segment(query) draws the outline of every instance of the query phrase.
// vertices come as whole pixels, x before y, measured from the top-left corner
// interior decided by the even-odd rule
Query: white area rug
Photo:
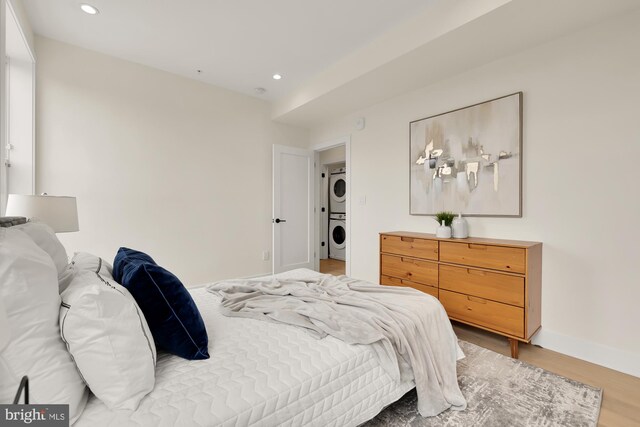
[[[488,426],[495,427],[507,426],[512,427],[597,426],[603,390],[555,374],[464,341],[459,342],[467,357],[458,362],[458,378],[461,389],[468,402],[466,411],[446,411],[437,417],[423,418],[417,413],[415,389],[408,393],[397,402],[386,408],[374,419],[363,425],[367,427],[441,426],[454,427]]]

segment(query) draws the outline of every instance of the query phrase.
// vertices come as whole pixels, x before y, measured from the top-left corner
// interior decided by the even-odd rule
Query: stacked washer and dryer
[[[345,261],[346,245],[346,168],[342,167],[330,170],[329,189],[329,258],[341,260]]]

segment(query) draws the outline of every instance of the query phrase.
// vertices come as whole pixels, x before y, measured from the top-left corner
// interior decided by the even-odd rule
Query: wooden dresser
[[[380,234],[380,283],[384,285],[409,286],[439,298],[451,319],[496,333],[509,338],[512,357],[518,358],[518,341],[530,342],[531,338],[541,327],[541,283],[542,243],[478,238],[456,239],[440,239],[431,234],[404,232],[389,232]]]

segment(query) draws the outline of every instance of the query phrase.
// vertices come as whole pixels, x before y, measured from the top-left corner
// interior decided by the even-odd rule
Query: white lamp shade
[[[41,195],[25,195],[9,194],[7,203],[6,216],[20,216],[35,219],[48,225],[57,233],[64,232],[73,232],[79,230],[76,200],[75,197]]]
[[[9,325],[5,310],[3,301],[0,299],[0,353],[4,349],[9,342],[10,336]]]

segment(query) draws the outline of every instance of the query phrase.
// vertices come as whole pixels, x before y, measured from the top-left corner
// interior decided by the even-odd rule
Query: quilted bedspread
[[[448,409],[461,410],[466,409],[466,401],[459,388],[456,372],[456,363],[462,353],[448,317],[440,302],[432,296],[408,287],[382,286],[344,276],[338,277],[326,274],[312,280],[278,279],[259,280],[241,279],[222,281],[207,287],[209,291],[222,297],[221,310],[227,316],[258,319],[298,327],[318,338],[332,336],[351,344],[368,345],[375,350],[386,372],[397,381],[413,378],[416,384],[419,414],[426,417],[435,416]]]
[[[375,416],[378,412],[414,387],[413,381],[395,382],[383,369],[378,358],[368,346],[346,344],[332,337],[318,340],[298,328],[250,319],[225,317],[219,311],[219,298],[209,293],[203,287],[190,291],[202,314],[209,336],[210,360],[189,361],[167,354],[159,354],[156,372],[156,385],[153,391],[144,398],[136,412],[111,411],[93,395],[75,426],[290,426],[356,426]],[[295,276],[313,277],[319,273],[298,270],[278,276],[285,278]]]

